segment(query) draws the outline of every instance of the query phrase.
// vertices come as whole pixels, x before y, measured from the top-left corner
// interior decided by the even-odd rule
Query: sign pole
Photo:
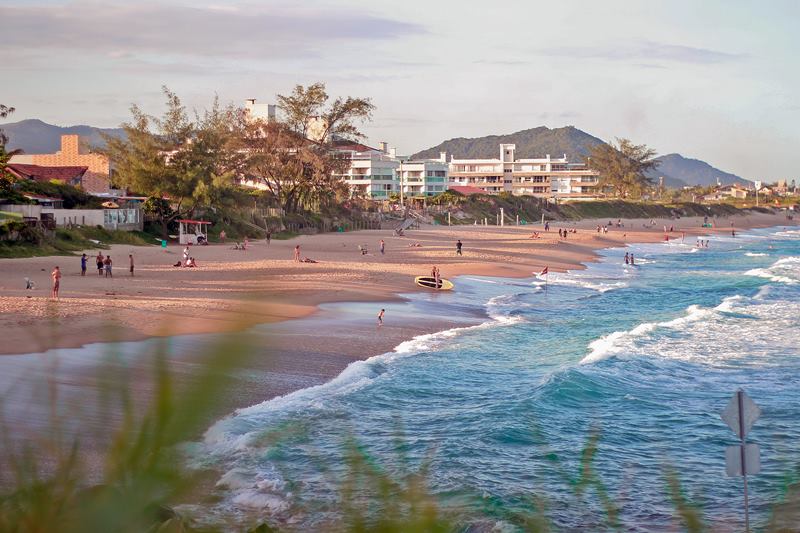
[[[741,438],[741,445],[740,452],[742,473],[743,477],[744,497],[745,525],[745,532],[750,533],[749,514],[749,506],[746,457],[746,435],[744,417],[744,412],[743,399],[744,391],[740,389],[737,392],[737,398],[739,418],[739,430]]]

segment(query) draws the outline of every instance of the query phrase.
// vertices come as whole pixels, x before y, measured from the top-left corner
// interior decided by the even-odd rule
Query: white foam
[[[703,308],[697,305],[691,305],[686,310],[686,315],[668,321],[660,322],[649,322],[640,324],[628,331],[617,331],[593,341],[588,345],[589,353],[581,360],[581,364],[588,364],[603,360],[620,353],[633,349],[638,339],[649,336],[653,332],[660,328],[680,329],[687,324],[705,319],[714,314],[715,310]],[[719,306],[729,305],[731,300],[727,298]]]
[[[581,276],[566,274],[555,273],[549,275],[547,282],[552,284],[576,286],[593,290],[602,293],[613,290],[627,287],[629,285],[623,281],[600,281],[599,279],[586,276]],[[545,279],[543,276],[538,279]]]
[[[790,256],[778,260],[769,267],[765,268],[758,268],[749,270],[744,274],[746,275],[764,278],[777,283],[794,284],[800,283],[800,257]]]
[[[743,255],[750,257],[761,257],[766,256],[769,254],[763,253],[759,253],[747,252]]]

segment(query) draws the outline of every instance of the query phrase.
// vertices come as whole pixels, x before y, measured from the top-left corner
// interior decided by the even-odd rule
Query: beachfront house
[[[61,135],[61,150],[48,154],[22,154],[13,156],[9,162],[22,172],[49,172],[56,175],[58,171],[44,171],[40,169],[61,169],[68,174],[81,168],[85,169],[82,173],[73,177],[55,177],[49,179],[57,179],[73,185],[79,186],[88,193],[105,193],[111,190],[110,178],[111,168],[108,158],[104,155],[89,151],[78,135]]]
[[[516,148],[515,144],[499,144],[499,158],[481,159],[462,159],[450,158],[448,186],[468,186],[478,188],[489,194],[508,192],[520,196],[532,196],[544,198],[591,199],[599,196],[599,175],[585,164],[579,163],[570,163],[565,155],[561,158],[552,158],[548,153],[544,158],[516,159]]]

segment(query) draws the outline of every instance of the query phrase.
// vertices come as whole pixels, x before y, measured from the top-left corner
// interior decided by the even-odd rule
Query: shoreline
[[[457,226],[415,230],[405,238],[392,237],[391,231],[381,230],[302,236],[286,241],[274,241],[269,247],[260,242],[252,245],[252,251],[227,253],[224,244],[200,248],[197,253],[213,252],[214,257],[194,271],[144,263],[141,258],[173,260],[181,254],[178,246],[166,249],[113,245],[108,253],[126,259],[127,253],[136,253],[138,276],[128,279],[126,267],[119,274],[127,285],[121,288],[98,279],[91,268],[84,279],[63,267],[62,299],[56,302],[47,300],[49,264],[63,264],[70,258],[77,264],[80,258],[52,257],[0,260],[0,324],[7,340],[0,347],[0,356],[40,353],[58,348],[77,348],[96,343],[145,340],[149,338],[218,333],[238,333],[255,326],[304,318],[318,314],[320,305],[339,302],[403,302],[402,294],[420,290],[413,286],[413,276],[425,273],[430,263],[439,264],[445,278],[463,275],[486,275],[517,278],[529,276],[547,266],[553,272],[584,268],[582,264],[595,258],[598,250],[633,243],[663,242],[662,226],[678,223],[672,235],[674,241],[684,231],[687,238],[728,233],[730,228],[699,228],[698,217],[676,220],[658,219],[654,228],[642,229],[642,219],[626,219],[624,228],[612,228],[607,235],[592,231],[598,220],[556,223],[539,239],[527,239],[529,232],[540,231],[537,226]],[[755,214],[735,218],[737,231],[755,228],[798,224],[775,215]],[[341,255],[355,255],[358,241],[366,241],[374,251],[380,238],[386,239],[389,253],[379,261],[359,261]],[[456,263],[453,244],[458,237],[466,241],[477,235],[490,246],[478,248],[478,257],[465,241],[465,255]],[[298,264],[274,256],[289,257],[296,242],[313,254],[319,265]],[[12,282],[12,271],[22,281],[24,274],[18,272],[30,264],[37,291],[22,290],[23,281]],[[69,289],[85,280],[93,281],[92,291],[84,296]],[[423,243],[419,249],[400,249],[402,263],[389,258],[400,246],[419,241]],[[344,254],[336,250],[319,251],[318,242],[331,240],[341,244]],[[555,230],[561,227],[580,230],[561,242]],[[153,287],[148,282],[163,275],[172,286]],[[227,265],[223,256],[249,254],[244,260]],[[196,282],[180,278],[176,273],[209,278]],[[278,280],[257,273],[262,267],[270,274],[278,273]],[[300,280],[292,279],[297,267],[304,269]],[[446,238],[448,246],[442,246],[442,237]]]
[[[393,307],[411,306],[412,301],[402,296],[415,290],[405,283],[396,283],[367,293],[343,289],[321,291],[314,306],[309,303],[307,287],[302,302],[260,304],[249,308],[255,323],[235,323],[236,312],[224,322],[227,326],[234,322],[238,332],[254,328],[270,328],[268,349],[249,360],[229,389],[209,414],[209,427],[237,410],[330,382],[344,371],[351,363],[394,351],[402,343],[424,335],[483,322],[491,316],[452,316],[442,317],[418,316],[411,312],[395,314]],[[87,435],[83,449],[93,475],[100,475],[109,432],[108,420],[97,420],[86,408],[103,390],[102,376],[98,371],[102,359],[99,354],[109,341],[124,342],[142,340],[120,336],[83,343],[68,356],[42,357],[37,354],[0,355],[0,375],[23,367],[28,372],[16,372],[25,378],[14,388],[29,391],[7,403],[6,421],[19,428],[18,440],[30,440],[46,431],[50,419],[40,404],[47,400],[34,392],[41,381],[48,383],[58,382],[65,405],[78,406],[68,420],[71,432]],[[597,251],[631,244],[663,242],[663,231],[628,231],[628,237],[623,239],[624,229],[599,238],[587,229],[576,224],[568,227],[580,230],[571,243],[558,244],[557,226],[551,229],[546,241],[534,244],[549,251],[547,263],[524,260],[498,266],[485,260],[495,248],[481,247],[479,261],[447,264],[446,276],[478,275],[513,278],[534,277],[545,265],[554,271],[580,270],[600,256]],[[136,353],[124,360],[115,362],[111,369],[136,378],[128,383],[136,397],[142,399],[137,411],[148,404],[153,391],[151,354]],[[170,366],[178,387],[189,385],[198,362],[197,352],[190,349],[169,358]],[[232,329],[217,331],[169,331],[166,340],[171,344],[193,343],[202,347],[206,334],[227,333]],[[445,237],[448,243],[455,242],[449,229],[420,230],[406,242],[425,233],[428,240]],[[399,266],[401,272],[411,274],[425,263],[418,261],[382,266],[391,272]],[[376,331],[375,317],[378,305],[385,305],[388,311],[385,325]],[[521,230],[512,228],[501,232],[500,238],[519,245]],[[747,228],[796,225],[775,223],[777,219],[768,219]],[[71,358],[81,362],[72,366],[64,362],[54,371],[47,363]],[[353,276],[352,266],[332,279],[335,284],[344,276]],[[355,241],[364,239],[363,232],[344,235]],[[384,273],[373,268],[368,275],[383,280]],[[111,424],[119,420],[121,411],[112,408]],[[686,228],[686,238],[707,233]],[[505,247],[503,253],[513,262],[515,250]],[[497,238],[497,228],[490,228],[486,230],[491,240]],[[290,251],[295,241],[287,241],[279,252]],[[423,291],[436,306],[437,293]],[[364,265],[356,262],[356,271],[363,273]],[[50,326],[60,318],[47,317]],[[365,290],[373,290],[374,285],[364,283]],[[1,349],[8,351],[11,343],[7,341]],[[158,336],[144,335],[145,339],[157,340]],[[523,233],[525,249],[531,246]],[[100,345],[90,350],[85,346],[96,343]],[[283,260],[292,271],[296,268],[288,261]],[[422,252],[434,248],[423,244]],[[538,261],[542,261],[541,256],[531,254]],[[320,263],[325,269],[332,263]],[[252,258],[258,265],[262,259]],[[448,245],[446,251],[455,255]],[[265,316],[274,320],[262,321]],[[421,250],[408,248],[413,253]]]

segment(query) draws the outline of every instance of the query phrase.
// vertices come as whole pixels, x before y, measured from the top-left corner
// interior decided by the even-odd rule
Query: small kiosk
[[[179,223],[179,243],[185,245],[189,244],[193,245],[204,244],[208,244],[207,232],[207,228],[212,222],[184,219],[176,221]]]

